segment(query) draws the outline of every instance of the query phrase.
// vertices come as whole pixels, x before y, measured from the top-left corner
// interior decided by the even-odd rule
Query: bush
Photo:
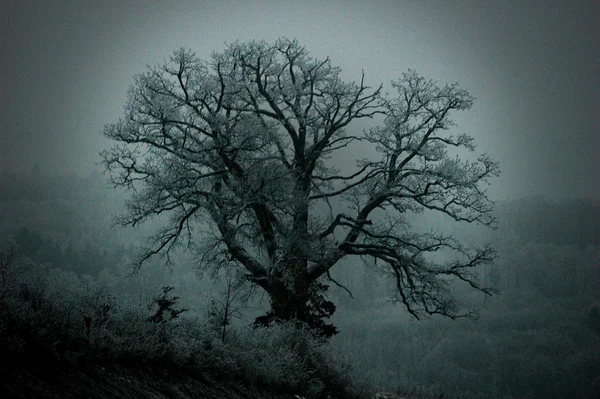
[[[187,370],[196,373],[211,373],[213,377],[265,387],[275,391],[302,395],[308,398],[324,398],[329,393],[335,393],[337,397],[359,397],[351,388],[349,367],[332,354],[328,345],[308,330],[298,329],[291,323],[265,328],[254,328],[250,326],[231,327],[227,341],[223,342],[217,328],[210,325],[214,318],[203,321],[187,319],[182,315],[183,309],[176,309],[178,297],[171,296],[172,287],[164,287],[162,294],[154,298],[154,307],[148,307],[120,304],[117,296],[91,278],[81,278],[57,269],[35,267],[4,284],[0,293],[0,354],[4,367],[34,367],[43,371],[56,370],[60,365],[91,366],[112,363],[136,366],[147,364]]]

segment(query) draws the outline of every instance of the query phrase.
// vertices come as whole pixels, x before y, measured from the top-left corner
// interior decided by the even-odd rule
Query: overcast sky
[[[551,197],[600,197],[600,8],[597,1],[359,1],[198,1],[192,2],[148,1],[4,1],[2,6],[1,49],[2,76],[0,122],[0,171],[31,170],[37,163],[44,171],[73,172],[89,176],[99,160],[98,152],[111,144],[100,135],[104,124],[115,121],[121,116],[128,86],[136,73],[167,58],[175,48],[189,47],[205,60],[213,50],[223,50],[225,41],[260,39],[272,41],[281,36],[295,37],[318,58],[330,57],[348,79],[358,79],[363,68],[369,84],[387,83],[409,68],[440,82],[457,82],[477,98],[473,108],[457,117],[458,130],[475,136],[481,152],[488,152],[500,161],[503,174],[489,190],[495,198],[504,199],[535,195]]]

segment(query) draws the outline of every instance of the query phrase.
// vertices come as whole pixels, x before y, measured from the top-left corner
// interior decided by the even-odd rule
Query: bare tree
[[[102,155],[113,184],[131,189],[128,212],[120,221],[125,225],[134,225],[160,214],[170,214],[170,223],[153,238],[137,263],[138,268],[152,255],[168,256],[178,245],[185,245],[199,256],[199,267],[227,267],[233,261],[246,269],[249,281],[265,289],[270,298],[271,311],[258,322],[295,319],[329,337],[337,330],[324,322],[336,308],[326,297],[327,283],[335,282],[328,272],[346,256],[373,258],[395,280],[398,300],[416,317],[439,313],[453,318],[463,316],[448,289],[451,277],[466,281],[474,288],[490,295],[490,291],[479,283],[473,268],[496,258],[493,248],[466,248],[451,237],[436,233],[418,234],[411,231],[405,216],[427,209],[440,212],[455,220],[493,226],[493,204],[480,186],[499,173],[498,164],[485,155],[472,162],[450,157],[446,151],[452,147],[474,151],[473,138],[463,134],[455,136],[446,132],[452,127],[451,112],[470,108],[474,99],[456,84],[440,86],[410,70],[391,85],[398,93],[395,98],[382,93],[382,86],[372,89],[364,84],[364,73],[359,82],[345,83],[329,59],[315,60],[297,41],[283,38],[272,44],[264,42],[233,43],[205,63],[188,50],[177,50],[166,63],[137,76],[129,91],[125,118],[106,126],[103,134],[118,143]],[[357,160],[355,171],[337,170],[334,155],[357,144],[374,148],[375,157]],[[351,123],[357,120],[377,116],[383,125],[358,132]],[[447,263],[435,263],[426,255],[439,250],[453,251],[457,256]]]
[[[214,276],[216,281],[222,284],[223,288],[220,293],[212,297],[208,310],[208,315],[213,325],[212,326],[220,334],[220,338],[223,343],[226,341],[227,331],[234,318],[241,317],[243,308],[245,307],[252,295],[252,289],[248,290],[241,266],[239,267],[228,267],[222,275]]]

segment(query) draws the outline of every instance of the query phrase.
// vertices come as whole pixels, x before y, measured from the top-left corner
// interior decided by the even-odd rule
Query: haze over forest
[[[572,5],[559,1],[543,3],[513,1],[491,4],[474,1],[439,2],[353,1],[326,2],[226,1],[178,2],[65,2],[45,3],[9,1],[1,6],[2,72],[0,134],[0,267],[2,274],[1,352],[23,357],[21,367],[41,352],[49,364],[79,364],[89,358],[130,359],[129,336],[140,336],[137,353],[143,361],[165,356],[176,365],[201,354],[212,362],[210,367],[245,384],[312,396],[350,383],[379,390],[391,390],[423,398],[535,398],[592,397],[600,388],[600,156],[600,70],[599,66],[600,8],[592,1]],[[306,338],[307,346],[317,348],[304,363],[288,353],[286,330],[264,338],[244,329],[269,308],[269,300],[256,291],[246,303],[240,290],[231,298],[233,275],[197,273],[200,262],[184,250],[177,251],[173,268],[165,268],[164,259],[155,256],[131,278],[132,262],[150,237],[168,220],[159,217],[134,228],[113,225],[130,193],[109,186],[98,153],[115,145],[101,134],[104,125],[122,118],[128,89],[137,74],[168,59],[180,47],[189,48],[204,60],[225,49],[225,43],[263,39],[270,43],[281,37],[295,38],[317,59],[331,58],[332,64],[341,67],[344,81],[358,81],[364,70],[366,85],[392,90],[389,82],[410,68],[440,84],[456,82],[475,97],[473,108],[451,116],[457,126],[450,131],[474,136],[477,154],[485,152],[500,163],[501,175],[485,187],[496,204],[497,230],[452,221],[432,211],[411,216],[414,229],[425,232],[433,228],[471,245],[493,244],[499,257],[476,272],[483,282],[499,290],[491,298],[460,283],[451,286],[463,309],[480,309],[479,322],[434,317],[416,322],[400,303],[391,304],[395,287],[376,264],[353,259],[333,268],[327,296],[338,307],[331,321],[341,330],[326,346],[328,355],[321,356],[322,347]],[[355,147],[334,160],[344,172],[371,149]],[[244,355],[271,346],[278,350],[260,352],[272,362],[257,363]],[[31,341],[13,339],[25,326],[33,330]],[[354,124],[353,129],[367,128],[381,121],[375,119]],[[83,324],[71,323],[71,313],[87,321]],[[182,310],[166,322],[166,310]],[[118,320],[134,320],[128,330]],[[353,366],[346,376],[342,363]]]
[[[212,51],[222,51],[225,42],[254,39],[272,41],[281,36],[296,38],[317,58],[330,57],[334,65],[342,66],[345,79],[356,81],[364,69],[367,84],[373,86],[395,79],[410,67],[438,82],[457,82],[476,98],[473,108],[456,120],[461,130],[474,136],[481,152],[487,152],[502,162],[502,176],[490,189],[495,198],[508,199],[539,195],[549,197],[600,197],[597,184],[600,161],[596,154],[598,146],[599,83],[598,8],[594,2],[584,1],[575,6],[557,0],[542,4],[518,1],[487,5],[476,1],[436,2],[408,2],[380,1],[375,5],[354,1],[324,3],[309,1],[298,4],[263,1],[239,2],[218,1],[180,2],[176,5],[153,2],[141,7],[135,2],[94,3],[64,2],[49,4],[11,1],[3,3],[2,27],[3,71],[0,171],[29,172],[37,163],[46,173],[64,172],[87,176],[95,169],[99,152],[111,144],[99,134],[104,125],[120,117],[128,88],[135,74],[166,59],[176,48],[187,47],[206,60]]]

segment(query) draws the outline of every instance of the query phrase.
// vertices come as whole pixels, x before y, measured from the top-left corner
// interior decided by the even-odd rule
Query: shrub
[[[91,278],[79,278],[56,269],[38,267],[3,285],[0,295],[0,354],[5,368],[17,364],[24,367],[37,367],[43,370],[55,370],[60,363],[91,366],[101,363],[116,363],[136,366],[147,364],[180,369],[184,368],[197,373],[212,373],[214,377],[267,387],[271,390],[302,395],[308,398],[324,398],[329,393],[335,393],[337,397],[355,397],[350,384],[350,368],[333,354],[330,347],[321,339],[308,330],[298,328],[294,322],[265,328],[255,328],[250,326],[230,327],[227,341],[223,342],[219,329],[209,324],[219,321],[213,317],[202,321],[179,317],[185,311],[176,307],[178,298],[171,295],[172,287],[166,285],[160,295],[155,297],[151,308],[119,304],[119,298],[104,286],[98,284]]]

